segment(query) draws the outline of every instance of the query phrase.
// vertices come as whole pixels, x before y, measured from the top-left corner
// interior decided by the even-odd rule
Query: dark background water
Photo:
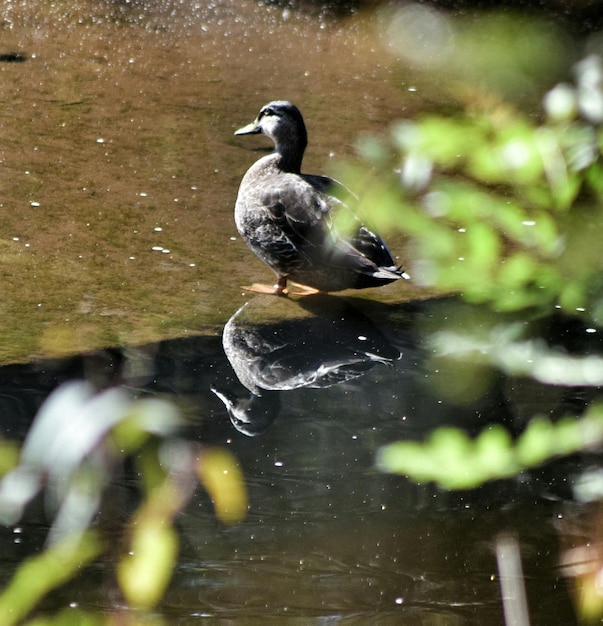
[[[63,359],[0,368],[3,426],[14,438],[23,432],[37,407],[52,389],[69,379],[86,377],[101,385],[119,380],[137,394],[167,397],[181,407],[190,421],[183,435],[190,440],[227,447],[240,462],[249,491],[250,509],[244,522],[227,528],[216,519],[209,497],[200,490],[177,521],[183,547],[172,584],[160,608],[170,623],[255,623],[504,624],[495,551],[496,538],[504,531],[514,533],[521,548],[532,623],[570,624],[575,622],[569,587],[559,568],[559,545],[574,532],[573,520],[582,518],[589,510],[572,499],[571,481],[589,461],[582,456],[522,474],[518,479],[490,483],[477,490],[452,493],[376,472],[373,458],[379,446],[401,438],[420,439],[438,425],[457,425],[474,432],[498,422],[519,433],[534,408],[551,416],[579,405],[577,394],[502,377],[493,380],[488,394],[474,402],[457,403],[434,391],[431,379],[439,374],[429,366],[426,348],[429,331],[439,328],[454,302],[446,299],[406,305],[372,303],[365,300],[334,298],[303,305],[278,299],[278,322],[262,316],[272,297],[259,295],[249,301],[239,331],[248,333],[285,324],[307,325],[302,342],[309,347],[316,336],[324,338],[323,320],[330,328],[332,345],[344,346],[356,334],[401,354],[388,365],[380,362],[353,379],[322,389],[302,388],[279,392],[280,406],[273,423],[261,434],[252,438],[235,429],[211,388],[217,386],[238,396],[248,395],[227,359],[219,337],[197,336],[141,346],[135,351],[109,350]],[[83,578],[51,595],[45,607],[113,608],[108,562],[89,571]],[[3,554],[2,575],[5,579],[16,562],[40,546],[47,529],[42,512],[28,523],[2,531]],[[112,505],[124,513],[134,507],[136,476],[127,474],[112,487]],[[350,323],[334,330],[328,310]]]
[[[0,404],[3,433],[21,439],[44,398],[63,381],[86,377],[101,386],[120,382],[137,394],[164,395],[180,406],[188,419],[186,439],[228,447],[240,462],[251,499],[246,521],[227,529],[216,520],[208,496],[200,491],[178,520],[183,547],[171,588],[158,610],[169,623],[262,624],[504,624],[495,548],[503,530],[519,538],[532,624],[575,624],[571,586],[560,570],[561,550],[588,535],[589,507],[574,501],[571,482],[593,458],[576,457],[469,492],[450,493],[378,472],[373,463],[379,446],[400,439],[420,439],[438,425],[459,425],[474,433],[496,422],[519,434],[531,415],[582,411],[591,392],[548,387],[490,372],[479,382],[485,393],[453,398],[442,372],[429,359],[428,337],[449,321],[451,300],[433,298],[411,282],[313,304],[249,295],[239,285],[271,280],[270,274],[237,237],[231,214],[240,177],[267,145],[261,138],[234,138],[233,131],[253,118],[261,105],[274,98],[288,98],[302,107],[311,135],[305,170],[328,173],[338,158],[351,154],[358,136],[382,131],[394,120],[455,103],[437,79],[402,61],[384,47],[372,6],[346,6],[340,11],[247,1],[127,3],[74,0],[50,3],[24,0],[0,7],[2,107],[0,111],[0,266]],[[212,386],[239,398],[250,396],[223,351],[222,328],[245,302],[243,331],[293,332],[307,343],[294,345],[286,363],[306,374],[325,354],[310,358],[308,344],[329,342],[329,355],[366,336],[380,348],[385,360],[330,388],[277,390],[263,399],[266,431],[252,438],[235,429]],[[108,563],[102,563],[47,599],[46,606],[114,609]],[[41,510],[27,524],[0,530],[0,577],[6,581],[20,560],[41,547],[49,523]],[[115,506],[128,510],[136,500],[134,474],[115,483]],[[551,342],[582,343],[585,330],[551,326]],[[387,238],[402,263],[407,261],[403,239]]]

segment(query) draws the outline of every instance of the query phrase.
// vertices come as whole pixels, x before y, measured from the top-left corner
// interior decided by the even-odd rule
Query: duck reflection
[[[265,431],[280,413],[282,392],[300,388],[324,388],[345,382],[363,375],[377,364],[390,364],[401,357],[401,353],[386,337],[367,316],[351,305],[337,298],[321,295],[303,298],[303,308],[295,304],[295,316],[286,310],[281,318],[273,321],[264,319],[267,312],[274,313],[274,299],[270,299],[270,308],[266,307],[266,297],[260,297],[242,306],[225,325],[223,333],[223,345],[225,353],[239,381],[250,393],[242,397],[231,390],[212,387],[212,391],[221,399],[235,428],[248,436],[255,436]],[[294,306],[291,301],[278,306]]]

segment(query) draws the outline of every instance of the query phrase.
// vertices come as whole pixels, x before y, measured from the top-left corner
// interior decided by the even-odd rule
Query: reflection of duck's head
[[[211,391],[224,403],[233,426],[240,432],[251,437],[261,434],[272,424],[278,415],[281,403],[278,393],[266,393],[260,397],[252,394],[246,397],[238,397],[227,391],[211,387]]]

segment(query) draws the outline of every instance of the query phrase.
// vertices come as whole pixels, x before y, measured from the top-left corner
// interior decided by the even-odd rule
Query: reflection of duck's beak
[[[261,397],[251,394],[247,397],[241,398],[212,386],[211,391],[224,403],[233,426],[240,432],[251,437],[261,434],[273,423],[280,410],[280,401],[277,394],[269,394]]]
[[[241,135],[256,134],[261,133],[261,129],[256,119],[255,121],[235,131],[234,135]]]
[[[234,403],[226,394],[226,393],[212,386],[211,385],[210,389],[224,404],[229,411],[233,407]]]

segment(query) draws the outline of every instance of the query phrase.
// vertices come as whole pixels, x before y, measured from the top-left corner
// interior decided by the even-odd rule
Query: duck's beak
[[[256,134],[261,133],[261,128],[256,119],[255,121],[235,131],[234,135],[241,135]]]

